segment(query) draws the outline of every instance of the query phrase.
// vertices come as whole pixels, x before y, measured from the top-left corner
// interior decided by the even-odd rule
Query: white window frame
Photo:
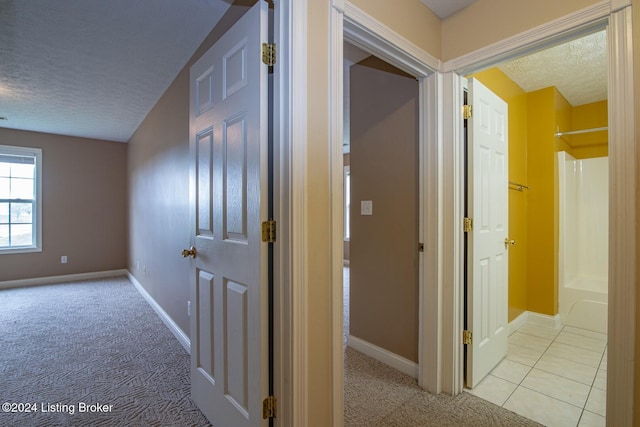
[[[350,241],[350,204],[350,193],[351,195],[350,186],[350,166],[344,166],[344,241]]]
[[[31,215],[36,217],[32,219],[32,232],[34,237],[32,245],[16,247],[0,248],[0,255],[21,253],[42,252],[42,149],[38,148],[0,145],[0,154],[24,156],[33,156],[35,159],[35,170],[34,174],[35,194],[34,204]]]

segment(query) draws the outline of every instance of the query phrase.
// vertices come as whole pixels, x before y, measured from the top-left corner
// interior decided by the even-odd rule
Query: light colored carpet
[[[345,351],[345,427],[379,427],[474,426],[541,426],[535,422],[468,393],[462,393],[455,397],[429,394],[418,387],[416,380],[365,355],[347,347]]]
[[[0,403],[36,404],[34,413],[0,412],[0,426],[210,426],[206,419],[190,399],[189,356],[151,308],[126,278],[116,278],[56,285],[4,290],[0,291]],[[79,413],[81,403],[112,405],[111,411],[104,413]],[[43,409],[62,409],[58,412],[43,412]],[[75,413],[69,412],[72,405]]]

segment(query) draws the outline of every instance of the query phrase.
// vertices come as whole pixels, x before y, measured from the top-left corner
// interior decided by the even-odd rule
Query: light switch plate
[[[373,214],[372,211],[373,210],[372,205],[372,201],[361,201],[361,215],[366,215],[370,216]]]

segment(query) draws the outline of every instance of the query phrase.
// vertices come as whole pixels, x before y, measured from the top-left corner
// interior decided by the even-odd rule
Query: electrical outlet
[[[67,256],[61,256],[61,262],[62,264],[66,264],[67,262]]]
[[[191,316],[191,302],[189,301],[187,301],[187,310],[188,316]]]

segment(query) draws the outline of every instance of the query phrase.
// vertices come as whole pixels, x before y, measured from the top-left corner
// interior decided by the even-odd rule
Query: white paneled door
[[[267,41],[267,2],[259,1],[190,68],[190,124],[192,239],[191,266],[191,376],[192,398],[215,427],[266,426],[262,416],[262,401],[268,394],[268,284],[267,257],[268,245],[261,240],[261,222],[267,219],[268,159],[267,108],[268,104],[267,79],[268,67],[261,62],[261,44]]]
[[[505,102],[475,79],[469,79],[469,103],[472,107],[472,115],[468,122],[468,215],[472,220],[472,231],[468,232],[467,301],[467,328],[472,334],[472,344],[466,345],[466,386],[473,388],[506,356],[508,333],[508,153],[508,108]]]

